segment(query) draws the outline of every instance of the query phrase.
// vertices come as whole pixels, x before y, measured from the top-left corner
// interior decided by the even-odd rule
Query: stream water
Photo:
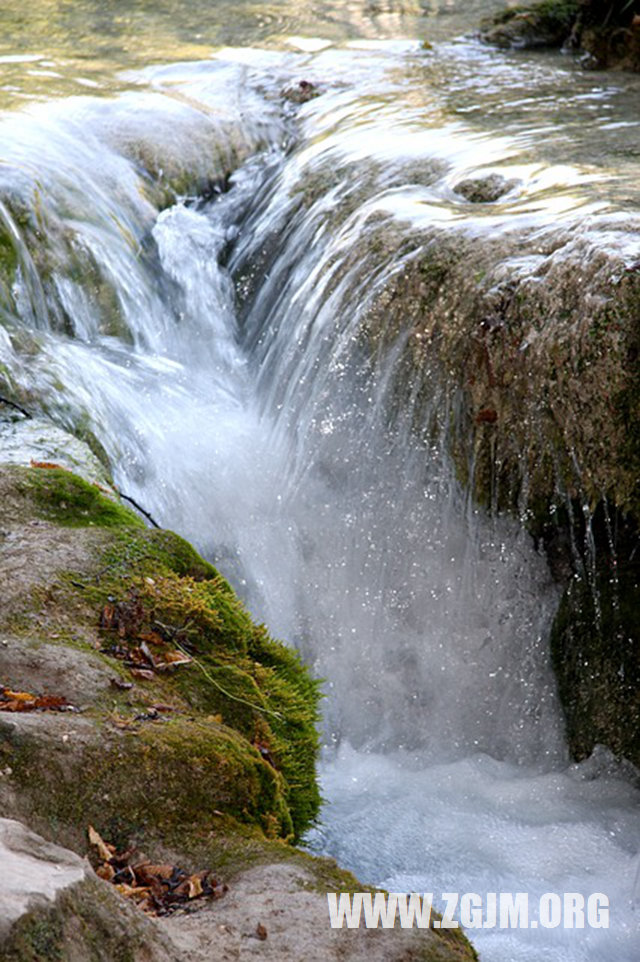
[[[498,3],[418,2],[232,3],[60,3],[34,0],[27,15],[11,2],[1,12],[0,216],[14,241],[19,272],[0,302],[0,367],[31,402],[70,428],[91,430],[105,449],[119,484],[163,523],[190,538],[219,566],[273,633],[297,645],[325,682],[322,822],[307,841],[314,850],[334,855],[366,881],[397,891],[516,892],[603,892],[611,899],[610,929],[481,929],[470,934],[484,962],[636,962],[640,957],[640,793],[604,749],[579,765],[569,763],[548,652],[548,631],[560,596],[545,563],[516,519],[490,517],[468,502],[446,454],[446,427],[456,401],[437,378],[412,384],[400,363],[409,329],[375,353],[363,336],[373,303],[434,232],[497,245],[499,259],[513,271],[531,269],[523,251],[577,234],[588,249],[615,247],[624,260],[640,252],[638,78],[581,73],[559,55],[524,56],[488,50],[462,34]],[[518,185],[498,204],[478,208],[453,191],[459,180],[496,172]],[[298,107],[282,99],[281,90],[302,80],[316,84],[321,95]],[[443,429],[426,437],[415,431],[415,413],[425,405]],[[40,225],[38,245],[23,243],[25,210]]]

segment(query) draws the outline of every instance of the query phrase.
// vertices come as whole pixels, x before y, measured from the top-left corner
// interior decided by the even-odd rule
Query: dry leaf
[[[30,693],[24,692],[16,692],[9,689],[3,689],[1,696],[13,701],[31,701],[35,700],[36,696]]]
[[[115,852],[115,847],[107,845],[93,826],[89,825],[87,832],[90,844],[94,846],[97,849],[98,855],[102,861],[109,862],[112,856]]]

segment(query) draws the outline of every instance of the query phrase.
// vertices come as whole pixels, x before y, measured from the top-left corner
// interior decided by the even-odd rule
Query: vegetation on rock
[[[582,51],[584,66],[594,69],[613,67],[640,71],[640,2],[636,0],[542,0],[509,8],[482,26],[481,35],[486,42],[505,47],[559,47],[564,45],[569,49]]]

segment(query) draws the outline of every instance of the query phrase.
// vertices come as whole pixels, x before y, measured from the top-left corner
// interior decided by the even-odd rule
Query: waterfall
[[[473,938],[487,961],[633,962],[636,958],[637,791],[605,752],[580,765],[569,764],[548,648],[549,629],[560,597],[543,556],[516,518],[494,514],[472,503],[460,479],[448,445],[461,401],[427,351],[415,367],[417,331],[409,302],[404,325],[388,300],[392,285],[431,244],[475,244],[493,252],[499,270],[532,271],[544,248],[565,245],[579,218],[588,220],[591,244],[605,243],[617,226],[590,186],[598,177],[571,165],[533,160],[519,133],[487,133],[443,117],[441,104],[410,101],[398,120],[396,100],[407,85],[406,46],[330,52],[300,62],[314,79],[332,75],[331,88],[296,111],[278,97],[296,60],[273,53],[227,53],[207,63],[148,69],[139,79],[145,88],[108,101],[83,97],[5,117],[1,219],[17,266],[2,299],[2,363],[16,395],[100,444],[120,484],[163,523],[190,538],[230,577],[254,614],[301,651],[325,682],[323,785],[328,807],[308,845],[335,855],[369,882],[400,890],[607,892],[616,908],[610,931],[480,931]],[[465,206],[452,188],[469,172],[498,168],[518,185],[513,203],[484,214]],[[464,47],[443,64],[451,76],[473,54]]]

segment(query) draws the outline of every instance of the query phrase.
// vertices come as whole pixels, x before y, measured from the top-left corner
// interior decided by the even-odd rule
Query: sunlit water
[[[627,775],[604,754],[579,766],[569,765],[548,651],[548,631],[559,597],[544,562],[515,520],[489,518],[469,503],[455,481],[443,435],[416,437],[411,416],[425,385],[403,384],[401,363],[408,329],[379,356],[363,340],[369,309],[395,271],[439,230],[492,246],[505,269],[527,271],[546,250],[616,249],[621,267],[639,254],[637,79],[579,74],[560,56],[530,60],[447,39],[490,4],[434,4],[424,17],[417,4],[377,4],[374,16],[359,4],[294,5],[234,4],[233,18],[208,5],[122,12],[107,18],[105,4],[41,4],[30,34],[6,49],[37,60],[4,61],[11,110],[1,120],[0,214],[13,232],[20,266],[14,287],[3,294],[0,356],[21,396],[68,426],[92,430],[107,451],[118,482],[161,521],[193,539],[234,581],[257,617],[299,648],[325,682],[324,820],[308,841],[372,882],[396,890],[451,891],[605,892],[613,904],[611,930],[474,931],[474,941],[486,962],[638,962],[639,798]],[[453,190],[461,179],[482,172],[499,172],[516,185],[500,203],[478,208]],[[407,239],[404,249],[366,261],[381,222]],[[317,83],[321,96],[298,108],[281,99],[281,89],[302,79]],[[455,401],[434,376],[427,408],[445,425]],[[33,211],[43,243],[24,247],[17,210]],[[99,84],[98,95],[69,97],[83,78]],[[443,40],[433,51],[420,48],[415,36]]]

